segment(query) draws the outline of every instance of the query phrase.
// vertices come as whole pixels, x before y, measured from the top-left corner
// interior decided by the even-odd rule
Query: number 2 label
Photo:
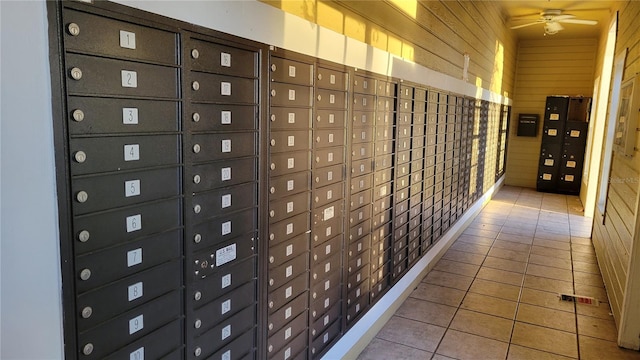
[[[135,71],[122,70],[121,73],[121,83],[122,87],[135,88],[137,88],[137,72]]]

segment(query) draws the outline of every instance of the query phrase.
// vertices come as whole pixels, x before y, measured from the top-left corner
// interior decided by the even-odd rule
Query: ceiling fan
[[[545,35],[553,35],[565,28],[560,23],[567,23],[587,25],[596,25],[598,22],[594,20],[576,19],[576,15],[567,14],[563,14],[563,11],[559,9],[547,9],[540,13],[539,19],[532,22],[511,27],[511,29],[517,29],[539,24],[544,24]],[[513,20],[523,20],[528,19],[528,17],[522,18],[521,17],[511,19]]]

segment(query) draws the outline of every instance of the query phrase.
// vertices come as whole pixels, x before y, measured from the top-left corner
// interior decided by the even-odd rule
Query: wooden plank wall
[[[598,39],[577,39],[559,40],[549,36],[541,40],[533,40],[519,41],[517,49],[516,76],[507,160],[507,166],[505,184],[532,188],[536,188],[537,173],[542,135],[542,125],[545,108],[546,97],[550,95],[574,95],[592,96],[596,61],[598,46]],[[517,121],[519,113],[534,114],[539,114],[540,118],[537,137],[517,137]]]
[[[592,238],[616,323],[620,326],[626,287],[633,242],[638,236],[636,232],[638,211],[638,196],[640,180],[640,133],[636,130],[636,149],[633,157],[626,157],[619,155],[614,151],[611,167],[608,190],[605,211],[605,215],[596,206]],[[627,52],[623,82],[640,72],[640,22],[636,20],[640,15],[640,2],[631,1],[623,4],[619,10],[618,27],[618,32],[616,44],[616,54],[626,48]]]
[[[470,54],[469,82],[502,95],[510,96],[513,91],[514,81],[516,40],[505,24],[505,19],[499,2],[469,1],[416,1],[404,0],[370,1],[260,0],[266,3],[335,31],[414,62],[436,71],[461,79],[463,74],[464,54]]]

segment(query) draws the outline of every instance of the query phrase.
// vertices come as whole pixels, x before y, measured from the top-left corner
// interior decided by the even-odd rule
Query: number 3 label
[[[138,109],[136,108],[123,108],[123,114],[122,118],[123,124],[128,125],[133,125],[138,124]]]

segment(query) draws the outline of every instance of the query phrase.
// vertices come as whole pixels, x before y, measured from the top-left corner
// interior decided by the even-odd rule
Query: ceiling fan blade
[[[565,20],[558,20],[558,22],[565,23],[581,24],[586,25],[595,25],[599,23],[595,20],[591,20],[573,19],[567,19]]]
[[[569,19],[573,19],[577,17],[575,15],[565,14],[563,15],[553,16],[553,20],[556,21],[560,21]]]
[[[535,21],[537,22],[533,22],[521,25],[515,26],[513,26],[509,29],[518,29],[541,23],[543,21]]]

